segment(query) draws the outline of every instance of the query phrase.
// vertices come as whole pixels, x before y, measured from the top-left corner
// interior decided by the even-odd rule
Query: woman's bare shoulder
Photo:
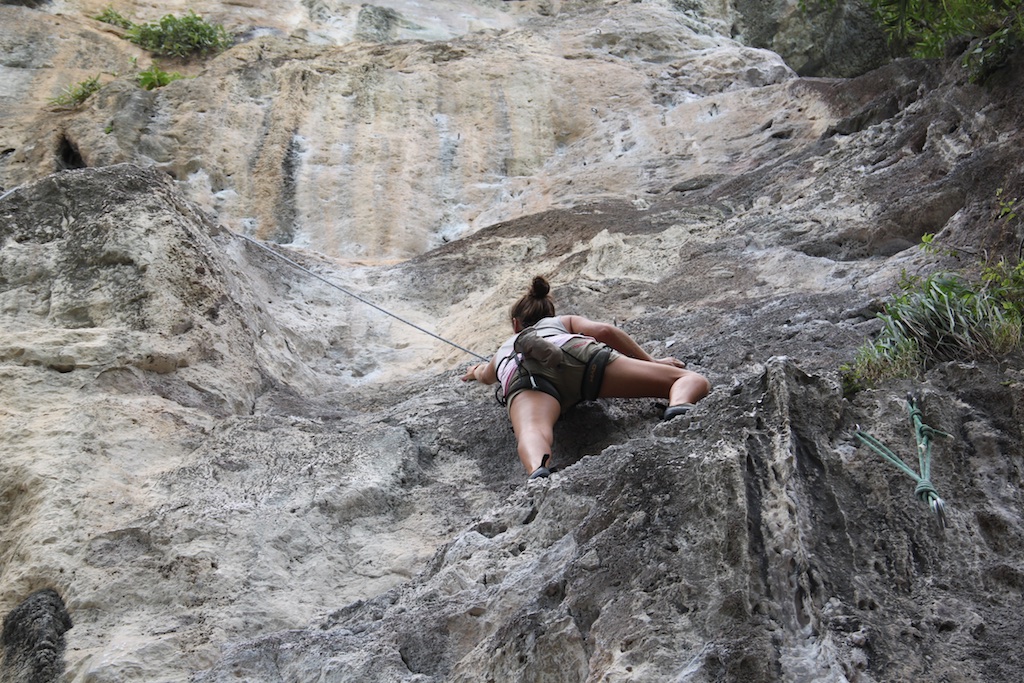
[[[576,326],[584,324],[585,319],[580,316],[571,314],[569,315],[565,315],[559,316],[559,320],[569,333],[579,333]]]
[[[567,315],[560,318],[569,333],[591,336],[595,336],[595,334],[601,334],[607,329],[608,325],[604,323],[591,320],[585,317],[578,315]]]

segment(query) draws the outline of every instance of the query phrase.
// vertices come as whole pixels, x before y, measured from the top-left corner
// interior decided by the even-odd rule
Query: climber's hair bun
[[[555,316],[555,307],[553,299],[550,294],[550,285],[544,277],[538,275],[533,278],[528,293],[519,299],[511,308],[510,317],[513,321],[518,321],[523,328],[534,325],[543,318]]]
[[[542,276],[535,276],[533,280],[529,293],[531,297],[538,299],[543,299],[547,297],[550,292],[550,286],[546,279]]]

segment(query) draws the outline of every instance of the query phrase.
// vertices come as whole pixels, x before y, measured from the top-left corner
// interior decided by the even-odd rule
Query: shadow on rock
[[[62,599],[55,590],[48,588],[33,593],[7,615],[3,621],[2,642],[4,656],[0,671],[0,679],[5,683],[49,683],[59,680],[64,671],[65,632],[74,625]]]

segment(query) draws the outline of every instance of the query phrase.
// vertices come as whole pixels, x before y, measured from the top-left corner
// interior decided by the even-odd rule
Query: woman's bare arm
[[[497,382],[497,376],[494,364],[494,358],[489,363],[479,363],[471,367],[462,378],[462,381],[469,381],[474,380],[489,385]]]
[[[624,331],[611,324],[593,321],[578,315],[562,316],[562,321],[569,332],[592,337],[597,340],[630,357],[648,361],[654,360],[645,350]]]
[[[683,363],[677,359],[670,357],[656,359],[651,356],[631,337],[624,331],[611,324],[593,321],[579,315],[569,315],[560,317],[569,333],[580,334],[591,337],[630,357],[642,360],[683,367]]]

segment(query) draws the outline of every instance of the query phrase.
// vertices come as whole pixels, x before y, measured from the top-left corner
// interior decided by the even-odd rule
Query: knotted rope
[[[914,494],[919,500],[928,505],[938,518],[940,526],[945,529],[944,502],[930,480],[931,460],[931,441],[933,437],[949,437],[950,435],[929,426],[923,422],[921,411],[917,408],[915,399],[911,393],[907,395],[907,404],[917,443],[918,461],[920,473],[916,472],[883,444],[869,434],[863,432],[858,428],[855,435],[858,439],[910,477],[916,482]]]

